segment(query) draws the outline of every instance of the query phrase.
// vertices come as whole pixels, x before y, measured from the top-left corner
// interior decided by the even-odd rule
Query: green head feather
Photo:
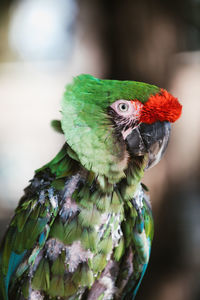
[[[86,169],[91,170],[95,173],[102,176],[106,176],[109,180],[114,182],[120,180],[124,175],[124,170],[127,166],[128,155],[124,148],[126,146],[118,140],[113,134],[114,130],[112,123],[107,113],[108,107],[114,102],[119,99],[123,99],[130,100],[137,99],[144,103],[148,100],[150,96],[156,94],[161,90],[158,87],[140,82],[128,81],[106,80],[102,80],[86,74],[82,74],[74,78],[73,83],[67,86],[62,102],[62,119],[61,123],[65,136],[67,142],[76,153],[81,163]]]

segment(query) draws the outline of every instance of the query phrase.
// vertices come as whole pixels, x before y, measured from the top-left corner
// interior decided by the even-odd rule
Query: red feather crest
[[[178,102],[178,99],[173,96],[165,90],[161,88],[161,92],[151,96],[148,100],[143,106],[141,112],[140,118],[140,122],[151,124],[157,121],[165,121],[174,122],[180,117],[182,109],[182,105]]]

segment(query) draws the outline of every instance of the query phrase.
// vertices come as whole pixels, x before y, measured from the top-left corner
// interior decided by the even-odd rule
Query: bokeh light
[[[74,0],[61,0],[57,1],[51,0],[21,0],[13,5],[10,16],[9,41],[11,46],[18,54],[22,58],[26,60],[47,60],[67,58],[72,49],[73,37],[73,29],[77,8]]]

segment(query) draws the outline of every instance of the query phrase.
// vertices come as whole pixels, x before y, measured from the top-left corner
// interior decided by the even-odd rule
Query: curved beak
[[[171,129],[171,124],[168,122],[159,122],[159,121],[152,124],[148,124],[142,123],[137,127],[133,129],[131,133],[126,137],[126,141],[129,153],[135,156],[142,156],[148,153],[148,162],[146,168],[147,169],[155,165],[159,162],[163,155],[167,147],[169,140]]]

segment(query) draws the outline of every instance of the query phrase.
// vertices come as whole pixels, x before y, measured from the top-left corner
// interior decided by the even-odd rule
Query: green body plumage
[[[144,83],[100,80],[88,75],[81,75],[73,79],[73,83],[67,86],[62,103],[62,121],[52,123],[58,130],[64,132],[66,142],[62,149],[52,161],[36,171],[35,176],[27,188],[19,204],[1,245],[0,264],[0,295],[2,300],[15,299],[85,299],[89,300],[128,299],[134,299],[136,293],[148,263],[153,235],[153,221],[149,201],[140,182],[146,166],[146,156],[141,156],[136,159],[128,155],[124,145],[120,143],[115,134],[113,125],[107,113],[108,106],[118,99],[140,99],[144,104],[150,96],[159,92],[159,88]]]

